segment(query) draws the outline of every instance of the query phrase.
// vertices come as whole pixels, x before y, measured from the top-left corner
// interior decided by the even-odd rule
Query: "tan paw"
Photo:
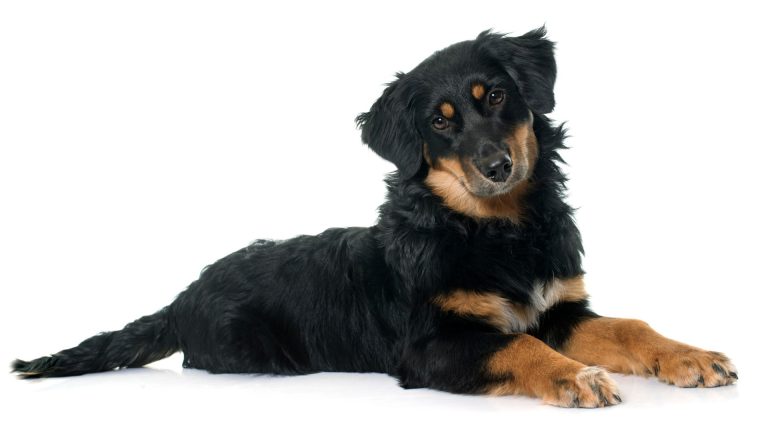
[[[738,378],[736,369],[727,357],[721,353],[701,350],[693,347],[687,347],[678,351],[662,353],[657,358],[653,367],[653,372],[661,381],[681,387],[715,387],[733,384]]]
[[[571,377],[559,378],[554,381],[555,390],[554,394],[545,396],[543,401],[549,404],[562,407],[594,408],[615,405],[621,402],[617,386],[604,369],[597,367],[584,367]]]

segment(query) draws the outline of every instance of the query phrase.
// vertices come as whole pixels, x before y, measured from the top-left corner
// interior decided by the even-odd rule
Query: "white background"
[[[596,310],[604,315],[643,318],[668,336],[731,355],[742,378],[736,386],[716,389],[678,389],[646,379],[617,376],[625,404],[605,410],[569,410],[546,407],[531,398],[459,396],[424,390],[404,391],[385,375],[321,374],[295,378],[214,375],[181,369],[179,354],[144,369],[32,382],[0,376],[0,429],[125,430],[143,428],[269,430],[298,427],[345,430],[431,427],[444,429],[537,427],[601,430],[742,425],[764,403],[766,254],[766,119],[765,13],[751,3],[553,2],[405,2],[293,3],[166,1],[2,2],[0,12],[0,363],[56,352],[98,332],[118,328],[169,303],[207,264],[257,238],[283,238],[336,226],[372,225],[384,196],[383,175],[394,168],[361,145],[352,119],[372,104],[396,70],[409,70],[436,49],[471,38],[488,27],[518,34],[546,23],[558,47],[557,120],[569,122],[570,203],[579,208],[577,219],[584,238],[589,289]]]

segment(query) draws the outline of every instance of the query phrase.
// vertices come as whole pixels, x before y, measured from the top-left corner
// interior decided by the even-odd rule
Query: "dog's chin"
[[[473,179],[467,186],[468,191],[473,195],[480,198],[490,198],[504,195],[510,193],[514,188],[523,183],[524,176],[514,174],[504,182],[493,182],[484,178],[481,179],[477,178]]]

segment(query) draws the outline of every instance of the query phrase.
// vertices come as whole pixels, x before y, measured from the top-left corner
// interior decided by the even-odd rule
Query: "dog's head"
[[[547,41],[543,27],[518,37],[510,37],[488,31],[481,33],[475,40],[458,43],[435,53],[407,74],[399,74],[367,113],[361,114],[357,119],[362,131],[363,141],[378,154],[396,165],[402,179],[415,177],[426,163],[426,181],[433,189],[442,187],[461,188],[473,197],[484,198],[500,196],[508,193],[531,175],[538,153],[538,147],[532,127],[533,115],[549,113],[554,107],[553,89],[556,73],[552,42]]]

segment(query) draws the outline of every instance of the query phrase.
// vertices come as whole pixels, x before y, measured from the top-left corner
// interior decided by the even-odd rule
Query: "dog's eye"
[[[505,95],[503,91],[501,90],[495,90],[489,93],[489,95],[488,100],[490,105],[497,105],[501,103],[504,99]]]
[[[447,128],[448,124],[447,120],[444,117],[440,116],[436,116],[432,121],[432,125],[435,129],[439,130],[443,130]]]

